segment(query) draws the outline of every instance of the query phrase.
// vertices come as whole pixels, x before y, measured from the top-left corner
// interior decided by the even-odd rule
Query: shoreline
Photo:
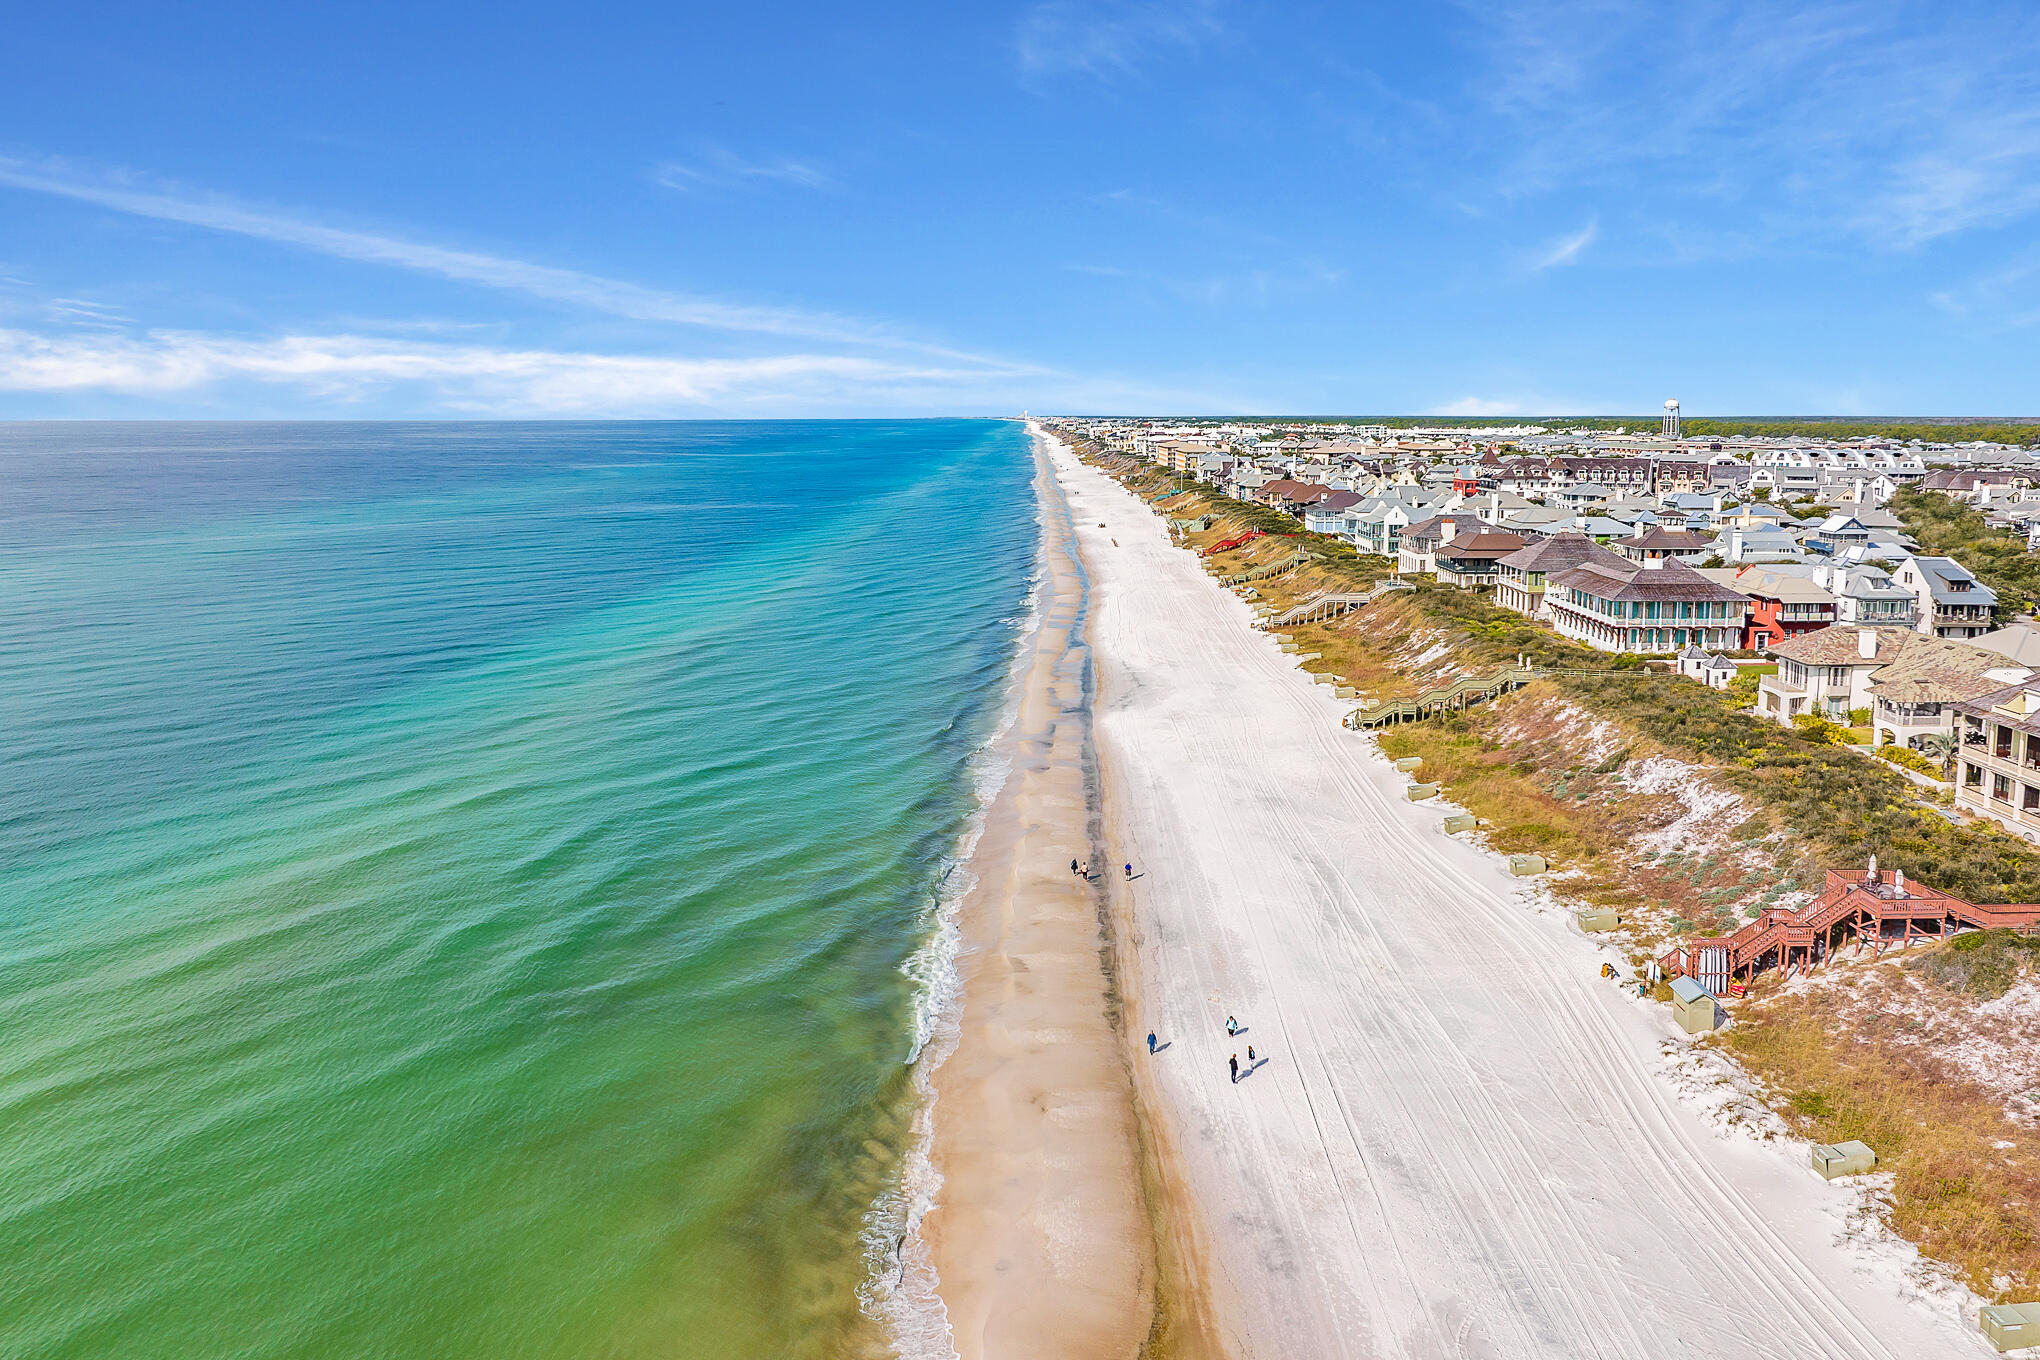
[[[968,866],[976,880],[958,906],[954,1038],[932,1067],[928,1159],[940,1185],[902,1252],[903,1271],[918,1275],[946,1331],[946,1352],[934,1334],[901,1338],[903,1350],[963,1357],[1133,1357],[1147,1344],[1155,1308],[1156,1272],[1132,1082],[1117,1024],[1103,877],[1085,883],[1067,870],[1071,857],[1100,864],[1100,814],[1092,746],[1088,579],[1076,550],[1071,509],[1049,461],[1045,435],[1029,427],[1043,534],[1039,618],[1023,656],[1015,720],[1000,742],[1010,770],[988,809]]]

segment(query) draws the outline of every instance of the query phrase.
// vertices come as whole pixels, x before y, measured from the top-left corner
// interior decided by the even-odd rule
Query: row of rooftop
[[[1868,435],[1827,439],[1806,436],[1716,435],[1680,438],[1648,430],[1553,427],[1530,424],[1507,427],[1396,426],[1333,422],[1172,421],[1130,418],[1060,418],[1051,422],[1114,450],[1149,455],[1166,445],[1259,457],[1337,457],[1347,455],[1477,456],[1484,452],[1514,449],[1530,453],[1633,454],[1701,454],[1729,452],[1749,457],[1772,450],[1815,454],[1886,451],[1908,453],[1951,465],[2008,460],[2021,466],[2040,462],[2040,455],[2022,446],[1980,440],[1939,442]]]
[[[1688,491],[1689,480],[1658,459],[1537,459],[1543,475],[1488,454],[1439,481],[1394,468],[1359,468],[1323,481],[1274,476],[1252,459],[1226,458],[1193,469],[1230,495],[1293,513],[1307,529],[1393,561],[1398,572],[1477,592],[1576,641],[1605,652],[1674,657],[1681,673],[1723,689],[1745,665],[1720,654],[1740,651],[1777,666],[1759,679],[1754,709],[1782,725],[1809,713],[1843,724],[1867,711],[1875,745],[1899,745],[1952,767],[1957,803],[2040,843],[2040,627],[2018,620],[2001,627],[1998,595],[1954,558],[1925,554],[1876,496],[1838,497],[1826,513],[1795,517],[1790,508],[1716,485]],[[1884,467],[1878,472],[1973,503],[1999,522],[2040,524],[2040,471]],[[1170,450],[1145,455],[1167,464]]]

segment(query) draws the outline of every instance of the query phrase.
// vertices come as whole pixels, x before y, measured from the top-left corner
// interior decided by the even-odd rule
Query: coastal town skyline
[[[1054,0],[1042,3],[868,16],[784,3],[709,15],[626,10],[489,28],[423,10],[378,24],[230,4],[203,35],[154,14],[48,9],[24,18],[0,64],[0,417],[491,417],[979,414],[1018,410],[1398,410],[1445,415],[1652,410],[1671,391],[1692,411],[1999,413],[2028,410],[2040,271],[2029,240],[2040,203],[2040,43],[2019,6],[1793,8],[1511,5],[1391,10]]]

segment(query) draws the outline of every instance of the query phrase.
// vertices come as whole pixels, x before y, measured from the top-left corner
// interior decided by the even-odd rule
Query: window
[[[2032,785],[2022,785],[2021,809],[2029,812],[2040,811],[2040,788]]]
[[[1992,779],[1991,795],[1994,800],[2010,802],[2011,781],[2007,775],[1993,772]]]
[[[1983,769],[1976,764],[1964,763],[1964,781],[1965,787],[1972,787],[1981,788]]]

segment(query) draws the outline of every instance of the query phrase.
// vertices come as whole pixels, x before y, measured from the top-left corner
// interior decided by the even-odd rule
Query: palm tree
[[[1922,734],[1918,739],[1920,753],[1928,759],[1939,763],[1945,777],[1951,778],[1956,755],[1960,748],[1960,741],[1953,733],[1936,733]]]

